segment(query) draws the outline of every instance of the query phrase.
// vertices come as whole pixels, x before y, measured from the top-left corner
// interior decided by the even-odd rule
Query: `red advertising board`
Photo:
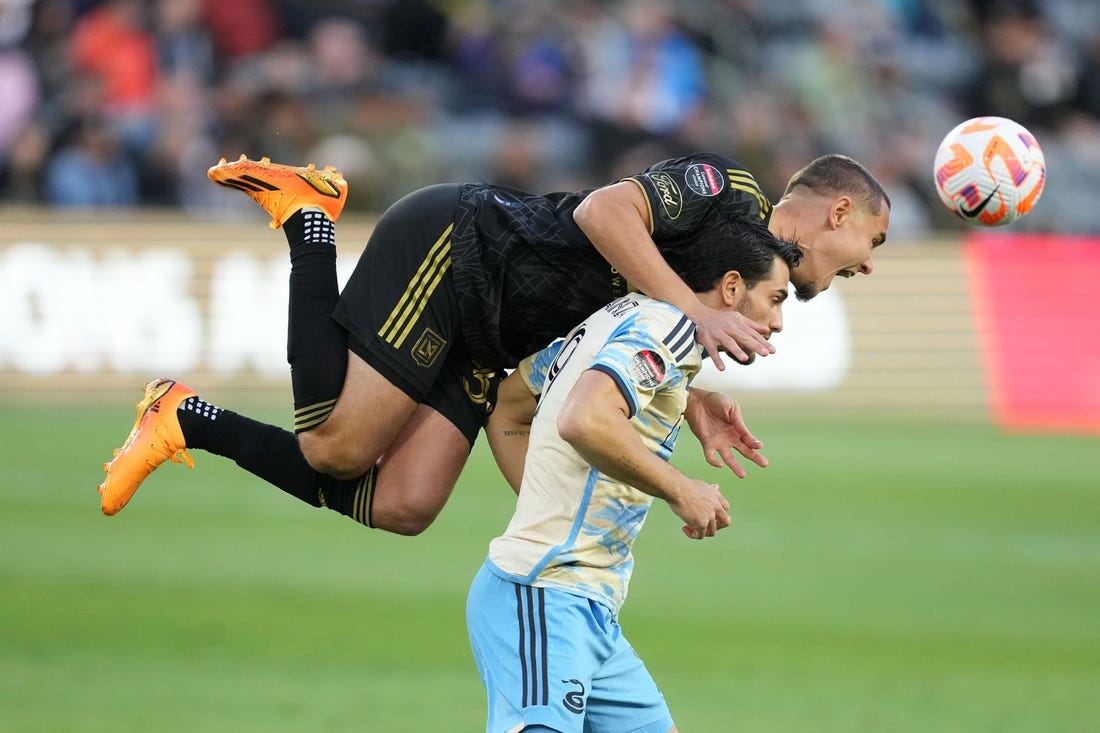
[[[982,232],[971,234],[965,243],[966,260],[983,359],[995,421],[1011,430],[1100,434],[1100,238],[1051,235],[1007,235]]]

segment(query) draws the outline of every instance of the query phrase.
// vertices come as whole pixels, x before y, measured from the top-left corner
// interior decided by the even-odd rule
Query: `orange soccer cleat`
[[[228,164],[225,158],[208,170],[208,177],[216,183],[243,191],[259,204],[272,218],[271,228],[279,228],[293,214],[303,208],[314,206],[321,209],[332,222],[337,220],[346,202],[348,185],[342,174],[331,165],[319,170],[312,163],[304,168],[273,163],[266,156],[255,162],[243,155],[238,160]]]
[[[114,451],[115,458],[102,466],[108,475],[98,488],[101,498],[101,509],[105,515],[114,515],[124,507],[148,475],[168,459],[178,463],[185,461],[190,468],[194,462],[186,452],[186,446],[175,411],[183,401],[197,393],[175,380],[162,378],[147,382],[143,399],[137,403],[137,415],[133,428],[122,447]]]

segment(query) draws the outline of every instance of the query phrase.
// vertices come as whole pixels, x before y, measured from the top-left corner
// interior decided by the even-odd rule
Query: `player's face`
[[[797,237],[804,248],[804,257],[792,273],[791,280],[796,288],[796,295],[801,300],[808,300],[830,287],[835,277],[849,278],[859,274],[870,275],[874,268],[873,251],[884,242],[889,224],[889,209],[884,204],[880,212],[874,213],[860,206],[853,206],[839,217],[832,208],[828,217],[820,217],[816,228],[808,227],[801,230],[809,234]]]
[[[752,320],[768,328],[767,338],[783,329],[782,306],[788,295],[788,283],[790,276],[790,270],[785,262],[777,257],[769,276],[757,282],[754,287],[746,290],[737,306],[738,311]],[[751,363],[756,355],[750,351],[748,361],[743,363]]]

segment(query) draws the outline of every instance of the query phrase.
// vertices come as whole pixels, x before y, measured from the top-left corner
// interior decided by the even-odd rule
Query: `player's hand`
[[[734,456],[731,449],[735,449],[745,458],[762,467],[766,467],[769,461],[758,451],[764,444],[754,436],[745,423],[740,405],[728,396],[718,392],[713,392],[693,387],[689,391],[685,415],[689,427],[701,444],[708,464],[718,468],[728,466],[738,478],[745,478],[747,474]]]
[[[722,495],[717,484],[709,484],[703,481],[689,479],[690,484],[680,494],[677,499],[669,501],[669,505],[677,516],[685,522],[682,532],[691,539],[701,539],[715,536],[718,530],[730,526],[729,503]]]
[[[719,370],[724,370],[725,366],[721,358],[720,351],[724,350],[741,363],[749,363],[755,355],[766,356],[775,352],[775,347],[765,338],[769,333],[769,329],[756,323],[744,315],[735,311],[722,311],[702,306],[692,316],[696,329],[696,339],[703,347]]]

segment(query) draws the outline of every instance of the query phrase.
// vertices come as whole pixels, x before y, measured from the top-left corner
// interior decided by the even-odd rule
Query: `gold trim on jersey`
[[[649,225],[648,223],[649,234],[652,235],[655,229],[656,223],[655,219],[653,215],[653,211],[649,196],[643,184],[635,177],[628,177],[630,178],[621,179],[621,181],[628,181],[635,184],[641,190],[647,209]]]
[[[772,205],[763,194],[758,184],[751,174],[747,171],[742,169],[727,169],[728,177],[732,188],[736,189],[754,196],[757,200],[760,208],[760,218],[765,219]]]
[[[434,243],[385,323],[378,333],[385,341],[395,348],[400,348],[425,308],[427,302],[451,264],[451,243],[450,236],[454,227],[453,222],[444,231],[438,240]]]

